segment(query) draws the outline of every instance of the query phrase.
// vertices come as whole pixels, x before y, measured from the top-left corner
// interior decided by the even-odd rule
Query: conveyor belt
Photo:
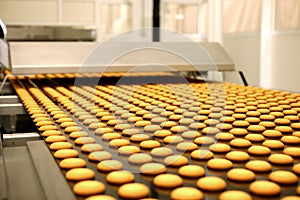
[[[161,188],[153,183],[154,176],[146,176],[139,173],[140,165],[133,164],[128,161],[129,156],[121,155],[118,151],[119,147],[112,146],[113,138],[127,140],[129,145],[138,147],[141,152],[152,156],[152,161],[164,164],[167,168],[167,174],[179,174],[178,170],[181,166],[175,167],[167,163],[164,157],[157,157],[150,153],[153,148],[147,149],[138,142],[134,142],[131,137],[125,134],[124,130],[117,125],[126,124],[136,129],[150,140],[158,141],[160,146],[170,148],[174,154],[183,156],[188,159],[188,164],[201,166],[205,171],[205,176],[212,176],[219,177],[226,181],[226,190],[239,190],[251,194],[253,199],[278,199],[292,195],[297,195],[296,191],[300,184],[299,180],[295,183],[285,185],[277,182],[281,189],[280,194],[273,196],[263,196],[255,194],[249,188],[251,183],[258,180],[269,180],[270,173],[280,170],[292,172],[299,178],[299,174],[292,168],[299,164],[300,141],[298,142],[300,135],[299,123],[300,111],[300,94],[295,94],[227,83],[219,83],[187,82],[175,76],[161,76],[157,78],[146,76],[147,81],[154,80],[152,85],[141,81],[129,76],[122,79],[120,77],[107,75],[99,80],[96,75],[88,75],[75,79],[70,75],[49,75],[11,78],[11,82],[33,120],[37,120],[40,113],[50,119],[50,126],[38,126],[42,136],[46,128],[58,130],[86,162],[86,167],[92,169],[95,173],[95,179],[105,184],[106,188],[104,193],[117,199],[121,197],[118,193],[119,186],[107,183],[107,173],[97,171],[97,164],[101,161],[100,157],[97,163],[88,158],[89,154],[82,152],[81,147],[70,135],[68,127],[62,127],[62,123],[57,120],[55,111],[64,114],[76,124],[75,128],[80,131],[84,131],[99,144],[103,145],[103,150],[112,154],[112,159],[122,161],[124,169],[134,173],[135,181],[146,185],[150,190],[149,197],[161,199],[169,199],[172,192],[175,188],[169,189]],[[230,180],[227,174],[228,170],[215,170],[207,166],[208,161],[200,157],[196,159],[191,157],[192,151],[203,150],[212,152],[215,158],[223,158],[230,160],[227,153],[237,151],[246,153],[250,157],[244,161],[237,161],[231,160],[234,168],[245,168],[246,163],[252,160],[263,160],[272,164],[272,170],[262,173],[255,172],[255,180],[243,182]],[[170,135],[178,136],[186,145],[183,151],[178,144],[167,144],[164,136],[157,136],[154,131],[149,130],[150,126],[138,124],[143,120],[157,129],[169,131]],[[187,178],[182,176],[183,186],[197,188],[203,193],[205,199],[218,199],[223,191],[208,192],[196,185],[199,178]],[[274,163],[269,156],[276,154],[289,155],[287,149],[294,146],[296,153],[291,153],[292,163],[283,165]],[[260,155],[248,152],[250,146],[264,146],[270,150],[270,154]],[[251,142],[249,146],[239,146],[230,141],[234,139],[243,139]],[[283,146],[279,148],[273,148],[264,142],[269,140],[280,142]],[[214,147],[218,144],[223,144],[230,149],[225,152],[219,152]],[[280,133],[280,137],[265,134],[265,130],[276,130]],[[171,121],[176,124],[171,127],[162,127],[164,121]],[[248,138],[254,134],[262,136],[260,142]],[[96,133],[94,125],[99,127],[98,131],[112,129],[103,134]],[[186,131],[194,131],[200,134],[193,136],[187,136]],[[220,136],[225,133],[234,137],[227,139]],[[69,180],[68,182],[71,188],[77,183]],[[85,120],[83,116],[96,120],[97,122]],[[77,194],[78,200],[86,197]],[[110,140],[106,137],[110,132],[115,133],[110,135]],[[68,170],[60,169],[64,175]],[[202,137],[205,144],[199,142]],[[56,158],[58,164],[62,161]],[[251,129],[255,127],[262,130]],[[246,133],[241,133],[242,128]],[[261,122],[272,122],[266,124]],[[237,121],[243,124],[238,125]],[[47,137],[43,137],[47,142]],[[49,148],[52,143],[48,143]],[[133,116],[138,118],[129,118]],[[54,155],[55,151],[51,151]]]

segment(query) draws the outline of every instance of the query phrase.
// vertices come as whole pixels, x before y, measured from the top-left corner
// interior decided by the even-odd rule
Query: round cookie
[[[73,188],[74,193],[77,195],[82,196],[89,196],[103,193],[105,190],[105,186],[102,182],[95,180],[84,180],[86,181],[81,181],[75,184]]]
[[[123,146],[118,149],[118,153],[124,155],[130,155],[136,153],[140,153],[140,148],[135,146]]]
[[[200,132],[196,131],[185,131],[187,132],[183,132],[181,135],[183,138],[188,139],[194,139],[201,136]]]
[[[130,145],[130,141],[129,141],[125,139],[115,138],[117,139],[114,139],[109,142],[109,146],[112,147],[118,148],[124,146]]]
[[[134,182],[135,177],[134,174],[128,171],[123,170],[121,171],[113,171],[109,173],[106,177],[106,181],[109,183],[118,185],[122,185],[126,183]]]
[[[250,132],[253,132],[260,133],[266,130],[266,128],[264,126],[260,125],[251,125],[246,129]]]
[[[134,134],[136,135],[132,135],[130,138],[131,141],[134,142],[140,142],[145,141],[150,139],[150,136],[149,136],[145,134]]]
[[[262,145],[267,147],[271,149],[281,149],[285,146],[284,145],[281,141],[275,140],[267,140],[268,141],[264,141],[262,144]]]
[[[300,200],[300,197],[295,195],[294,196],[290,195],[291,196],[285,196],[282,198],[280,199],[283,200]]]
[[[231,149],[231,147],[229,145],[221,143],[217,143],[213,144],[209,146],[209,150],[213,152],[214,153],[226,153],[230,151]]]
[[[234,162],[244,162],[249,160],[250,158],[250,157],[246,152],[240,151],[232,151],[230,152],[225,155],[226,159],[227,159]]]
[[[205,150],[197,149],[199,150],[195,150],[190,154],[192,159],[199,160],[208,160],[212,158],[213,158],[214,154],[210,151],[209,150]]]
[[[243,182],[247,182],[252,181],[255,179],[255,175],[252,171],[242,168],[234,168],[227,172],[227,178],[233,181]]]
[[[268,157],[268,161],[274,164],[281,165],[288,165],[293,164],[293,160],[294,161],[292,157],[288,155],[282,154],[273,154]]]
[[[152,156],[146,153],[134,153],[136,154],[131,154],[133,155],[129,156],[128,161],[129,162],[133,164],[135,164],[139,165],[147,163],[152,162],[153,159]]]
[[[202,200],[204,196],[203,193],[199,190],[195,188],[191,187],[180,187],[173,190],[170,195],[172,200]]]
[[[113,133],[113,129],[108,127],[104,127],[106,128],[99,128],[95,129],[94,133],[97,135],[102,135],[108,133]]]
[[[228,190],[220,194],[219,199],[220,200],[252,200],[252,197],[247,193],[243,191],[235,190]]]
[[[75,140],[75,144],[78,145],[91,144],[95,143],[95,139],[91,137],[80,137],[76,139]]]
[[[59,135],[51,135],[53,136],[48,136],[45,140],[45,142],[50,143],[59,142],[63,142],[67,141],[67,138],[65,136]]]
[[[165,157],[169,156],[173,154],[173,150],[171,148],[165,147],[157,147],[153,149],[152,149],[150,153],[152,156],[159,157]]]
[[[105,160],[101,161],[101,162],[97,164],[97,169],[100,171],[105,172],[109,172],[123,169],[123,165],[120,161],[116,160]]]
[[[247,162],[245,166],[245,168],[249,169],[255,172],[267,172],[271,170],[272,168],[272,167],[268,162],[261,160],[252,160],[248,162]]]
[[[71,143],[67,142],[56,142],[52,143],[49,147],[51,150],[55,150],[56,152],[56,150],[65,149],[72,149],[73,147],[73,145]]]
[[[121,198],[128,199],[140,199],[149,196],[150,192],[150,190],[146,185],[139,183],[127,183],[129,184],[122,185],[118,190],[118,194]]]
[[[95,177],[95,172],[92,170],[88,168],[76,168],[69,170],[66,174],[66,176],[65,174],[67,180],[72,181],[80,181],[92,179]]]
[[[197,137],[196,140],[195,138],[193,142],[198,145],[209,145],[214,143],[215,142],[214,138],[206,136],[199,136],[201,137]]]
[[[167,170],[167,169],[163,164],[157,163],[145,163],[147,164],[143,164],[140,168],[141,169],[139,169],[142,174],[152,176],[165,173]]]
[[[197,178],[201,177],[205,175],[205,169],[204,171],[203,167],[196,165],[186,165],[181,167],[180,167],[178,171],[178,174],[181,176],[188,178]]]
[[[112,158],[112,154],[106,151],[96,151],[94,152],[93,152],[88,155],[88,159],[92,161],[99,162],[97,161],[110,160]]]
[[[59,164],[60,167],[64,169],[80,168],[85,167],[86,165],[86,161],[80,158],[65,158],[67,159],[63,159]]]
[[[252,146],[249,148],[248,149],[248,153],[255,155],[262,156],[269,155],[271,154],[271,150],[267,147],[263,146],[258,146],[258,145],[256,146]]]
[[[81,151],[87,153],[89,153],[97,151],[102,151],[103,149],[102,145],[98,144],[83,144],[85,145],[81,146]]]
[[[233,139],[234,139],[234,135],[230,133],[222,132],[221,132],[217,134],[216,133],[215,138],[218,140],[225,141],[229,141]]]
[[[77,151],[73,149],[59,149],[61,150],[57,150],[54,154],[54,157],[58,159],[73,158],[78,157],[78,155],[79,155]]]
[[[81,137],[85,137],[89,136],[87,132],[83,131],[77,131],[70,133],[69,137],[73,139],[75,139]]]
[[[201,189],[202,190],[213,192],[221,191],[226,189],[226,182],[221,178],[212,176],[209,176],[201,178],[197,181],[197,187]]]
[[[273,138],[282,137],[282,133],[280,131],[274,130],[267,130],[263,132],[263,134],[266,138],[267,137]]]
[[[152,149],[158,147],[162,146],[161,145],[158,141],[154,140],[145,140],[147,141],[143,141],[140,143],[140,147],[144,149]]]
[[[300,157],[300,147],[288,147],[284,149],[283,152],[284,154],[294,157]]]
[[[233,166],[232,162],[226,159],[220,158],[212,158],[214,159],[210,159],[207,163],[207,167],[211,169],[218,170],[224,170],[231,169]]]
[[[167,130],[158,130],[154,132],[153,136],[156,137],[160,138],[164,138],[168,136],[172,135],[171,131]]]
[[[117,139],[121,139],[121,134],[117,133],[107,133],[105,134],[101,137],[103,141],[109,141]],[[113,146],[114,145],[121,145],[121,147],[123,143],[119,141],[120,142],[112,142],[112,146],[110,146],[113,147],[117,148],[119,146]],[[126,143],[125,141],[124,143]]]
[[[171,135],[173,136],[169,136],[165,137],[163,141],[165,142],[163,143],[172,144],[177,144],[184,141],[184,140],[181,136],[175,135]]]
[[[300,175],[300,163],[299,163],[297,164],[296,164],[293,166],[292,171],[299,175]]]
[[[131,128],[130,129],[126,129],[122,131],[122,135],[127,136],[131,136],[137,134],[141,133],[140,132],[140,130],[139,129]]]
[[[231,139],[230,144],[231,146],[241,148],[246,148],[251,146],[251,142],[245,139],[240,138],[236,138],[232,140]]]
[[[300,138],[296,136],[289,135],[287,136],[283,136],[281,139],[281,140],[284,144],[299,145],[300,143]]]
[[[279,184],[286,185],[290,184],[294,184],[298,182],[298,177],[293,173],[289,171],[279,170],[278,171],[274,171],[269,174],[269,178],[270,180]]]
[[[88,200],[115,200],[117,199],[113,197],[108,195],[95,195],[91,196],[85,199]]]
[[[183,184],[183,180],[180,176],[173,174],[161,174],[159,175],[158,175],[154,178],[153,183],[156,187],[167,189],[170,189],[178,187],[182,185]]]
[[[251,192],[257,195],[262,196],[273,196],[277,195],[281,193],[281,189],[280,186],[275,183],[269,181],[263,180],[258,180],[253,182],[252,182],[249,187],[250,191]]]
[[[239,128],[234,128],[232,129],[228,132],[236,136],[243,136],[248,134],[248,133],[247,129]]]
[[[57,135],[62,135],[62,132],[58,130],[47,130],[49,131],[44,131],[41,135],[44,137],[52,136]]]
[[[188,160],[185,156],[179,155],[172,155],[170,156],[169,156],[164,159],[164,163],[168,166],[176,167],[180,167],[184,165],[187,165],[188,164]]]
[[[179,151],[192,151],[198,149],[198,147],[195,143],[191,142],[182,142],[178,144],[177,143],[176,149]]]

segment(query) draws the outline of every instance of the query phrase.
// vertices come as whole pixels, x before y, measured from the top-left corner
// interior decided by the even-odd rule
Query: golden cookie
[[[173,174],[161,174],[159,175],[158,175],[154,178],[153,183],[156,187],[167,189],[170,189],[178,187],[182,185],[183,184],[183,180],[180,176]]]
[[[73,147],[74,146],[70,143],[68,142],[55,142],[53,143],[48,147],[52,150],[67,149],[72,149]]]
[[[261,156],[265,155],[269,155],[271,154],[271,150],[267,147],[263,146],[250,146],[252,147],[248,148],[248,152],[251,154]]]
[[[159,157],[165,157],[169,156],[173,154],[173,150],[171,148],[165,147],[157,147],[153,149],[152,149],[150,153],[152,156]]]
[[[41,135],[44,137],[52,136],[57,135],[62,135],[62,132],[58,130],[46,130],[48,131],[44,131]]]
[[[67,158],[63,160],[59,163],[59,165],[60,167],[65,169],[80,168],[85,167],[86,165],[86,161],[80,158]]]
[[[101,162],[97,164],[97,169],[100,171],[105,172],[109,172],[123,169],[123,165],[120,161],[116,160],[105,160],[101,161]]]
[[[180,187],[173,190],[170,195],[172,200],[199,200],[203,199],[204,196],[202,192],[199,190],[195,188],[191,187]]]
[[[210,159],[207,163],[207,167],[215,170],[226,170],[232,168],[233,166],[232,162],[226,159],[220,158],[212,158],[214,159]]]
[[[131,183],[123,185],[118,189],[118,194],[121,198],[128,199],[140,199],[149,196],[150,192],[150,190],[146,185],[139,183]]]
[[[163,143],[172,144],[177,144],[184,141],[184,139],[180,136],[175,135],[173,136],[169,136],[165,137],[163,141],[165,142]]]
[[[96,151],[94,152],[93,152],[88,155],[88,159],[92,161],[97,161],[110,160],[112,157],[111,153],[110,153],[106,151]]]
[[[226,159],[227,159],[234,162],[244,162],[249,160],[250,158],[250,157],[246,152],[240,151],[232,151],[230,152],[225,155]]]
[[[250,191],[251,192],[257,195],[262,196],[274,196],[280,194],[281,190],[280,186],[275,183],[269,181],[263,180],[259,180],[252,182],[249,187]]]
[[[231,139],[230,144],[231,146],[241,148],[246,148],[251,146],[251,142],[245,139],[240,138],[236,138],[232,140]]]
[[[267,140],[268,141],[264,141],[262,144],[262,145],[267,147],[271,149],[281,149],[285,146],[284,145],[281,141],[275,140]]]
[[[109,142],[109,146],[114,147],[120,147],[130,145],[130,141],[129,141],[125,139],[116,138],[118,139],[114,139]]]
[[[178,144],[177,143],[176,149],[179,151],[192,151],[198,149],[198,147],[195,143],[191,142],[182,142]]]
[[[155,136],[153,137],[164,138],[168,136],[172,135],[172,132],[168,130],[158,130],[156,131],[155,131],[153,135]]]
[[[292,164],[294,160],[293,159],[291,156],[283,154],[273,154],[268,157],[268,161],[274,164],[283,165],[287,165]]]
[[[97,194],[100,194],[104,192],[105,190],[105,186],[102,182],[95,180],[84,180],[86,181],[81,181],[75,184],[73,188],[73,190],[76,195],[83,196],[89,196]]]
[[[205,171],[203,167],[196,165],[187,165],[180,167],[178,171],[178,174],[181,176],[189,178],[197,178],[201,177],[205,175]]]
[[[212,176],[208,176],[206,177],[200,178],[197,182],[197,187],[201,189],[202,190],[213,192],[225,190],[227,186],[226,187],[226,182],[221,178]]]
[[[58,159],[73,158],[78,157],[78,155],[79,155],[77,151],[73,149],[59,149],[61,150],[57,150],[54,154],[54,157]]]
[[[191,154],[191,158],[197,160],[208,160],[212,158],[213,158],[214,154],[210,151],[208,150],[204,150],[198,149],[200,150],[194,150]]]
[[[266,137],[275,137],[273,138],[277,137],[281,137],[282,135],[283,134],[279,131],[275,130],[267,130],[263,132],[263,135]]]
[[[140,143],[140,147],[146,149],[152,149],[158,147],[162,146],[161,145],[158,141],[154,140],[145,140],[147,141],[143,141]]]
[[[147,163],[152,162],[153,159],[152,159],[151,155],[150,155],[146,153],[134,153],[136,154],[132,154],[128,159],[128,163],[129,162],[133,164],[143,164]]]
[[[252,171],[242,168],[234,168],[227,172],[227,178],[233,181],[243,182],[247,182],[252,181],[255,179],[255,175]]]
[[[97,151],[102,151],[103,149],[102,145],[98,144],[85,144],[81,147],[81,151],[87,153],[89,153]]]
[[[75,140],[75,144],[78,145],[91,144],[95,143],[95,139],[91,137],[80,137],[76,139]]]
[[[65,174],[67,180],[74,181],[81,181],[85,180],[92,179],[95,177],[95,172],[92,170],[88,168],[76,168],[69,170],[66,174],[66,176]]]
[[[294,144],[295,145],[300,144],[300,138],[296,136],[289,135],[287,136],[283,136],[281,139],[281,141],[285,144],[292,144],[290,145]]]
[[[149,136],[145,134],[134,134],[136,135],[132,135],[130,138],[131,141],[134,142],[140,142],[145,141],[150,139],[150,136]]]
[[[130,155],[136,153],[140,153],[140,148],[135,146],[123,146],[119,148],[118,151],[119,154],[128,155]]]
[[[145,175],[151,175],[151,176],[165,173],[167,170],[167,169],[163,164],[157,163],[145,163],[147,164],[143,164],[140,168],[140,172]]]
[[[287,185],[288,184],[296,184],[298,181],[298,177],[293,173],[289,171],[279,170],[278,171],[274,171],[269,174],[269,178],[270,180],[279,184]]]
[[[170,156],[169,156],[164,159],[164,163],[168,166],[176,167],[180,167],[184,165],[187,165],[188,164],[188,160],[185,156],[177,155],[172,155]]]
[[[252,200],[252,197],[247,193],[243,191],[235,190],[228,190],[220,194],[219,199],[220,200]]]
[[[57,135],[51,135],[53,136],[48,136],[45,140],[45,142],[50,143],[59,142],[63,142],[67,141],[67,138],[65,136]]]
[[[85,137],[89,136],[87,132],[83,131],[77,131],[70,133],[69,137],[73,139],[75,139],[81,137]]]
[[[109,173],[106,177],[106,181],[109,183],[118,185],[122,185],[126,183],[134,182],[135,177],[134,174],[128,171],[127,171],[121,170],[123,171],[113,171]]]
[[[88,200],[115,200],[117,199],[113,197],[108,195],[95,195],[91,196],[85,199]]]
[[[231,149],[231,147],[229,145],[221,143],[216,143],[214,144],[213,144],[209,146],[209,150],[215,153],[226,153],[230,151]]]

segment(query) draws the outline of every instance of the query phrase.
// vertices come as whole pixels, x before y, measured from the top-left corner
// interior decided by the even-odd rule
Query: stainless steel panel
[[[13,115],[26,114],[26,112],[24,108],[22,103],[8,103],[4,104],[0,104],[0,115]]]
[[[139,71],[206,71],[210,70],[215,71],[234,70],[234,64],[232,60],[221,46],[217,43],[186,43],[182,42],[174,43],[135,43],[123,42],[119,43],[103,42],[105,43],[80,42],[76,43],[72,42],[56,42],[52,43],[42,42],[10,42],[12,69],[13,74],[59,73],[96,72],[126,72],[130,70]]]
[[[6,147],[24,146],[26,146],[26,143],[29,141],[40,140],[41,138],[39,134],[37,133],[15,133],[13,134],[4,134],[3,137],[3,146]]]
[[[18,96],[16,95],[7,95],[3,96],[0,96],[0,104],[15,103],[20,103],[20,100]]]

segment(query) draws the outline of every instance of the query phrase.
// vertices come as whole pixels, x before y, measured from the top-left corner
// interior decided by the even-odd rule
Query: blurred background
[[[184,34],[192,40],[197,42],[206,41],[221,43],[235,62],[237,70],[243,71],[250,85],[290,91],[300,92],[300,81],[298,77],[300,73],[300,0],[21,0],[20,0],[0,0],[0,17],[8,28],[7,40],[12,41],[95,41],[100,42],[118,34],[137,29],[153,26],[154,17],[153,12],[154,7],[159,7],[159,26],[163,29],[174,30],[172,34],[160,34],[160,41],[180,41],[179,34]],[[124,40],[139,41],[152,41],[152,35],[142,30],[137,35],[124,34]]]

